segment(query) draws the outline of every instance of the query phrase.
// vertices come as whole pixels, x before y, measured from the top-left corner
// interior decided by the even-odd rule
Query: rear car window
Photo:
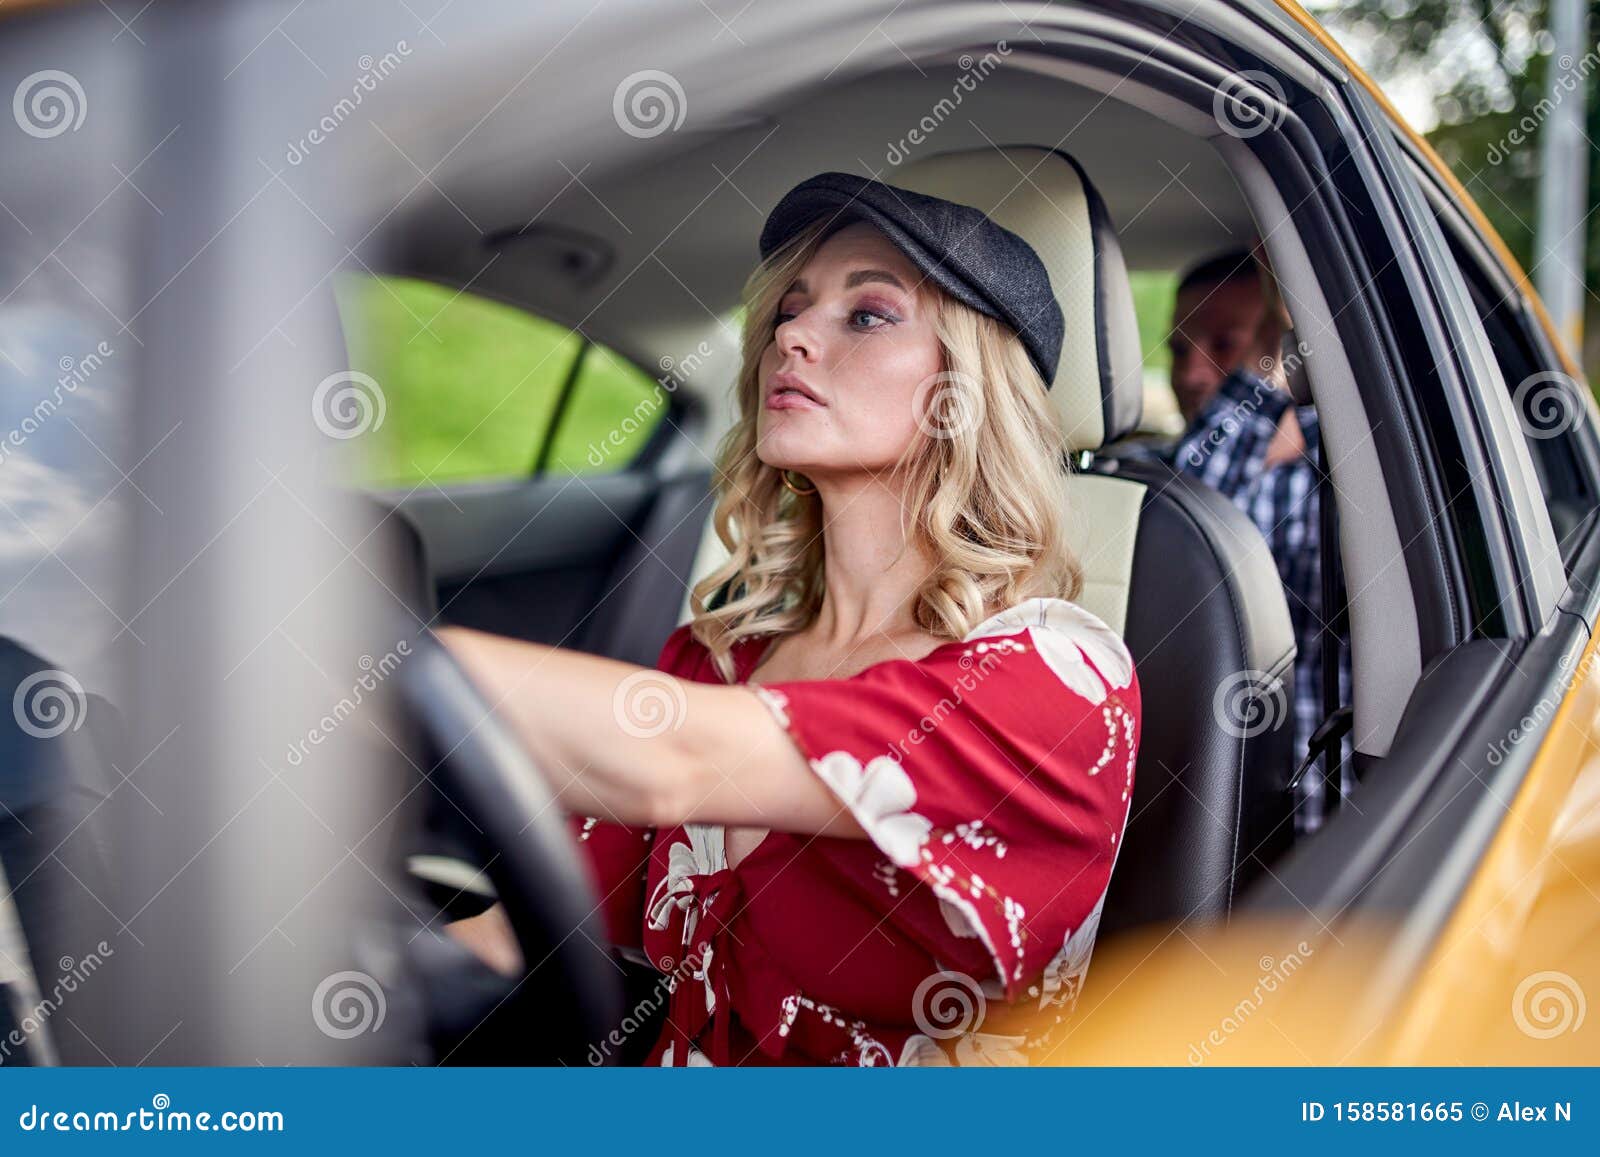
[[[1144,405],[1140,429],[1146,433],[1172,437],[1182,432],[1183,424],[1170,384],[1171,357],[1169,343],[1178,277],[1177,273],[1168,271],[1138,270],[1129,273],[1141,347]]]
[[[633,463],[669,412],[669,396],[650,376],[623,357],[566,326],[472,293],[405,278],[349,274],[335,287],[352,369],[361,390],[372,395],[360,439],[360,482],[378,488],[617,471]]]

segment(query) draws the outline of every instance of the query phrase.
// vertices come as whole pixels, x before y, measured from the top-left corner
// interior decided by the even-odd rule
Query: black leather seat
[[[662,483],[638,531],[615,564],[603,588],[607,592],[588,618],[573,644],[578,649],[647,666],[654,666],[664,641],[680,619],[680,601],[672,596],[683,590],[685,576],[689,574],[703,529],[708,525],[714,506],[710,470],[698,470],[675,477]]]
[[[1250,519],[1214,490],[1157,464],[1106,462],[1111,477],[1144,487],[1123,638],[1134,657],[1142,692],[1143,720],[1132,813],[1101,923],[1104,930],[1145,923],[1214,922],[1227,918],[1239,894],[1293,840],[1292,797],[1285,787],[1291,770],[1294,641],[1281,581],[1266,544]]]

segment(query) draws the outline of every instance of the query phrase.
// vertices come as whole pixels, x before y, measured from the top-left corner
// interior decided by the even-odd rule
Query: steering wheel
[[[610,955],[597,897],[565,818],[532,757],[433,633],[422,632],[415,651],[397,672],[400,696],[428,746],[437,782],[477,829],[475,839],[516,936],[527,970],[511,994],[503,994],[481,1013],[503,1022],[489,1037],[548,1046],[549,1060],[579,1056],[620,1024],[623,1003],[619,968]]]

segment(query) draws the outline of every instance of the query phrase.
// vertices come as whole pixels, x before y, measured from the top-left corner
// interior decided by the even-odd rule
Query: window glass
[[[1141,430],[1168,435],[1181,433],[1183,425],[1170,384],[1171,357],[1168,341],[1170,335],[1178,276],[1175,272],[1139,270],[1129,272],[1140,339],[1144,382],[1144,411],[1141,423]]]
[[[559,474],[617,471],[636,459],[658,424],[665,421],[670,395],[635,366],[604,347],[591,344],[584,357],[571,396],[553,434],[545,469]]]
[[[405,278],[349,276],[336,289],[353,369],[371,379],[365,388],[376,395],[372,419],[362,436],[362,482],[379,487],[526,477],[540,471],[563,474],[614,471],[631,463],[667,413],[667,396],[647,375],[621,357],[564,326],[471,293]]]

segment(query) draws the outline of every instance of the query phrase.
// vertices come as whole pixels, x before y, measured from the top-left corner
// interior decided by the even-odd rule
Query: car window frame
[[[1430,166],[1423,165],[1409,149],[1408,158],[1472,292],[1474,279],[1481,281],[1483,294],[1494,296],[1497,310],[1519,348],[1506,355],[1490,334],[1496,361],[1515,356],[1530,367],[1526,377],[1536,373],[1557,374],[1572,381],[1582,391],[1590,390],[1584,375],[1572,373],[1568,362],[1533,312],[1518,281],[1473,228]],[[1594,410],[1586,407],[1582,418],[1558,434],[1537,441],[1533,457],[1543,485],[1551,473],[1553,451],[1560,448],[1566,459],[1559,468],[1573,474],[1580,486],[1556,497],[1591,499],[1590,508],[1600,504],[1600,440]],[[1562,544],[1565,562],[1569,564],[1578,544],[1575,536]],[[1546,486],[1547,503],[1553,498]]]
[[[1488,501],[1478,504],[1483,516],[1495,524],[1500,542],[1511,552],[1510,560],[1495,559],[1497,573],[1508,560],[1511,573],[1500,577],[1509,633],[1515,636],[1533,635],[1554,615],[1567,579],[1527,440],[1511,402],[1511,396],[1461,270],[1420,183],[1412,175],[1415,155],[1402,146],[1394,124],[1364,89],[1352,89],[1352,104],[1367,122],[1373,157],[1382,165],[1392,203],[1406,230],[1410,253],[1421,269],[1411,287],[1446,337],[1447,349],[1433,351],[1443,378],[1451,379],[1451,394],[1464,400],[1460,436],[1483,460]]]

